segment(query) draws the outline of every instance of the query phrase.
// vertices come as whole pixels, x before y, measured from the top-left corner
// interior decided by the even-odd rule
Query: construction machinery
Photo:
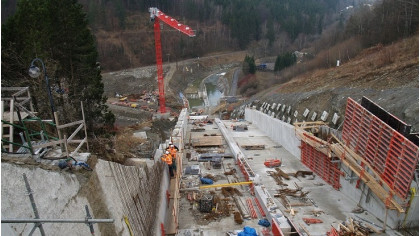
[[[191,37],[195,37],[195,32],[188,26],[180,23],[173,18],[165,14],[156,8],[149,8],[150,15],[151,21],[154,21],[154,25],[155,47],[156,54],[157,76],[158,80],[159,100],[160,113],[162,114],[166,113],[164,83],[162,63],[161,36],[160,21],[161,21],[187,35]]]

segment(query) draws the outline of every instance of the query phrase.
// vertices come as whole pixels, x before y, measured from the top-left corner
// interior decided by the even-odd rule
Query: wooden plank
[[[4,101],[1,101],[1,119],[5,120],[3,119],[4,109]],[[3,128],[5,127],[9,127],[8,125],[6,126],[2,123],[0,135],[1,138],[3,138],[6,136],[3,136]]]
[[[81,141],[79,140],[73,140],[76,141],[80,141],[81,142],[80,143],[76,149],[72,152],[72,154],[78,152],[82,145],[86,142],[87,144],[87,137],[86,137],[82,140]],[[69,141],[68,143],[70,143]]]
[[[193,128],[189,131],[194,132],[203,132],[206,130],[203,128]]]
[[[219,146],[223,145],[223,141],[221,136],[207,136],[203,137],[197,138],[192,139],[192,145],[193,147],[202,146]]]
[[[23,106],[21,105],[23,104],[16,103],[16,107],[17,106],[22,110],[24,111],[20,111],[21,113],[26,112],[24,113],[28,113],[28,115],[34,117],[36,116],[35,113],[32,112],[27,109]]]
[[[23,106],[25,104],[30,101],[31,101],[31,98],[29,97],[26,98],[22,101],[18,103]]]
[[[14,95],[15,97],[19,96],[24,93],[27,92],[29,87],[25,87],[25,88],[21,90],[16,92],[17,93],[12,94],[12,98]]]
[[[34,144],[33,149],[43,148],[44,147],[53,146],[59,144],[64,143],[64,140],[60,140],[56,141],[53,141],[37,145],[35,145]]]
[[[79,125],[79,126],[71,135],[67,140],[67,142],[71,141],[74,137],[84,126],[83,122],[82,124]]]
[[[28,99],[28,97],[16,97],[16,101],[22,101]],[[6,98],[1,98],[1,101],[10,101],[15,99],[8,97]]]
[[[18,91],[30,88],[28,87],[2,87],[1,90],[4,91]]]
[[[179,192],[179,184],[180,184],[178,175],[176,175],[175,178],[171,179],[170,184],[169,193],[170,191],[170,196],[169,209],[171,209],[171,214],[169,215],[165,225],[166,225],[166,234],[175,234],[177,233],[178,223],[179,203],[179,197],[180,199]],[[178,171],[179,167],[177,167]]]
[[[363,169],[351,155],[347,151],[343,150],[343,147],[339,147],[339,145],[335,144],[331,146],[332,150],[339,156],[341,157],[342,162],[352,170],[372,191],[385,205],[388,201],[389,192],[383,188],[378,181],[368,172],[364,170],[363,175],[361,173]],[[390,205],[390,209],[395,209],[402,213],[406,211],[401,207],[399,203],[393,199],[393,198],[389,199]]]
[[[322,140],[303,130],[302,131],[302,127],[295,126],[297,135],[305,142],[330,157],[332,156],[331,151],[337,155],[341,159],[342,163],[349,167],[372,191],[385,205],[388,201],[388,197],[391,193],[392,197],[396,194],[390,188],[388,191],[382,186],[387,186],[383,181],[378,173],[376,173],[366,161],[356,153],[344,144],[336,137],[332,133],[332,137],[339,143],[331,144],[327,143],[326,141]],[[398,210],[401,213],[405,212],[398,202],[397,202],[393,198],[389,199],[390,205],[390,209]],[[357,161],[364,163],[366,168],[368,168],[374,173],[371,174],[362,167]],[[323,146],[323,148],[319,148],[319,146]],[[363,170],[363,175],[361,174]]]
[[[19,120],[17,114],[17,113],[18,112],[14,112],[14,100],[11,100],[10,103],[10,110],[9,114],[8,114],[10,118],[9,121],[10,123],[14,123],[16,118],[18,122]],[[9,148],[9,152],[13,152],[13,145],[14,129],[12,125],[10,125],[9,128],[9,135],[10,133],[9,140],[10,141]],[[14,114],[16,113],[16,115]]]
[[[265,145],[241,145],[243,146],[240,146],[246,150],[263,150],[265,149]]]
[[[57,129],[61,129],[73,126],[74,125],[82,124],[84,121],[82,120],[78,121],[77,121],[70,123],[66,124],[57,126]]]
[[[10,112],[4,112],[2,118],[2,120],[9,121],[7,122],[14,123],[19,121],[17,114],[17,112],[13,112],[13,116],[12,117]],[[23,119],[24,119],[29,116],[28,113],[24,112],[20,112],[22,120]],[[13,121],[10,120],[13,119]]]

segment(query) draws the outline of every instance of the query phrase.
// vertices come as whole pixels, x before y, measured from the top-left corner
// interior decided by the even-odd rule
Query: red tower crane
[[[156,57],[157,71],[158,83],[159,95],[160,113],[162,114],[166,112],[165,100],[164,83],[162,63],[162,58],[160,25],[160,21],[164,22],[170,26],[191,37],[195,37],[195,32],[188,26],[180,23],[173,18],[165,14],[156,8],[149,8],[150,16],[151,20],[154,21],[154,29],[155,43]]]

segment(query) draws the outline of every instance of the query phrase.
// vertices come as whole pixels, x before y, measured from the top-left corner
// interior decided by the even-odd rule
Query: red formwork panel
[[[328,156],[317,150],[313,147],[302,140],[301,143],[301,162],[314,172],[326,182],[331,185],[337,190],[341,187],[340,183],[340,179],[341,171],[339,170],[338,163],[333,163]]]
[[[342,138],[346,145],[357,153],[368,162],[375,171],[378,172],[391,189],[395,191],[400,198],[405,199],[408,193],[418,161],[419,152],[418,147],[384,122],[372,114],[359,104],[350,98],[348,98],[347,103],[342,134]]]

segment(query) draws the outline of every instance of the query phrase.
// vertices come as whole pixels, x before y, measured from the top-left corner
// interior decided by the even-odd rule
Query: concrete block
[[[334,124],[337,124],[337,122],[340,116],[339,117],[337,113],[334,113],[332,120],[333,125]]]
[[[284,112],[286,107],[286,105],[284,103],[282,107],[282,112]]]
[[[295,111],[294,113],[294,117],[297,117],[298,113],[298,111]]]
[[[305,117],[307,117],[309,113],[309,109],[306,108],[303,114],[303,117],[307,118]]]
[[[275,109],[276,105],[276,103],[273,103],[271,107],[273,108],[271,109]]]
[[[281,120],[284,121],[285,121],[285,116],[283,115]]]
[[[277,109],[276,109],[278,112],[281,106],[280,102],[277,106]]]
[[[289,123],[290,125],[291,119],[289,116],[287,119],[287,123]]]
[[[324,121],[326,121],[328,117],[329,113],[328,115],[328,112],[324,111],[323,112],[321,116],[321,120]]]
[[[288,106],[287,110],[287,114],[290,114],[291,108],[291,106]]]
[[[314,121],[315,121],[317,117],[317,113],[315,112],[314,111],[311,117],[311,120]]]

